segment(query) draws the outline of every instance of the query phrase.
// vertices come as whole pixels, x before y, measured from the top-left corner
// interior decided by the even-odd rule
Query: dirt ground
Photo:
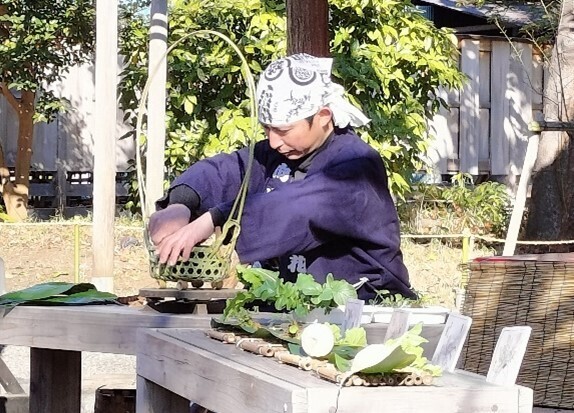
[[[79,262],[77,274],[74,255],[75,247],[74,225],[53,222],[47,223],[10,225],[0,224],[0,256],[4,261],[6,269],[7,287],[8,291],[24,288],[41,282],[52,281],[75,282],[76,278],[80,282],[89,282],[92,275],[92,255],[91,251],[92,227],[82,222],[79,226]],[[143,245],[142,231],[141,227],[117,226],[115,230],[114,269],[114,292],[120,296],[128,296],[137,294],[140,288],[156,287],[157,283],[149,276],[147,251]]]
[[[7,274],[7,287],[9,291],[24,288],[44,281],[61,281],[74,282],[76,274],[74,259],[74,221],[56,222],[25,224],[0,224],[0,257],[4,260]],[[403,241],[403,251],[406,264],[410,271],[413,287],[427,297],[429,304],[439,304],[453,309],[455,302],[454,288],[459,287],[461,276],[458,266],[462,260],[460,246],[446,244],[436,240],[429,242],[415,242],[407,239]],[[114,292],[120,296],[136,296],[141,288],[157,288],[157,282],[148,275],[148,254],[143,244],[141,224],[130,222],[128,226],[119,222],[115,230],[114,267]],[[78,223],[79,233],[79,255],[78,278],[79,282],[89,282],[92,272],[92,255],[91,251],[92,227],[88,222],[82,221]],[[493,255],[492,251],[485,248],[475,248],[472,256]]]

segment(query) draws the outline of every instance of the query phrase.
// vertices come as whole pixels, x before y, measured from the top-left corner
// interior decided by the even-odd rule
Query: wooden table
[[[31,347],[30,390],[29,413],[79,413],[81,406],[81,352],[85,351],[135,355],[136,351],[136,339],[138,330],[148,328],[204,328],[209,326],[211,317],[207,315],[180,315],[159,313],[150,309],[139,309],[114,305],[100,305],[76,307],[32,307],[26,306],[16,307],[0,318],[0,344]]]
[[[305,372],[270,359],[245,352],[230,344],[223,344],[205,336],[204,331],[189,329],[142,330],[138,334],[137,367],[137,413],[188,413],[190,400],[218,413],[330,413],[335,412],[338,389],[337,385],[315,377],[309,372]],[[467,412],[527,413],[532,412],[532,390],[521,386],[499,386],[487,383],[484,377],[458,371],[453,374],[446,374],[430,386],[394,387],[344,387],[339,396],[337,413],[423,412],[430,413]]]

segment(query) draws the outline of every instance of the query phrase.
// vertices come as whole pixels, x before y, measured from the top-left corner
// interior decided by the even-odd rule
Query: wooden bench
[[[138,309],[113,305],[77,307],[44,307],[20,306],[1,314],[4,310],[0,308],[0,344],[31,347],[31,352],[29,413],[79,413],[81,392],[81,351],[136,355],[136,339],[138,330],[149,328],[172,328],[176,327],[205,328],[210,325],[211,316],[197,315],[166,314],[147,309]]]

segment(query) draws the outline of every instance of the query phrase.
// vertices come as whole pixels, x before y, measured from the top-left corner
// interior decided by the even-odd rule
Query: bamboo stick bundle
[[[339,371],[331,365],[319,366],[315,371],[320,377],[335,383],[340,384],[344,378],[344,374]],[[352,380],[346,380],[344,386],[348,387],[352,385]]]
[[[312,369],[312,359],[308,357],[304,357],[297,355],[289,353],[290,352],[283,348],[283,351],[275,351],[274,356],[277,359],[281,362],[292,365],[296,366],[304,370],[308,371]]]
[[[260,339],[243,338],[236,342],[236,346],[244,350],[251,352],[255,354],[262,355],[266,357],[273,357],[275,350],[272,344],[266,342]]]
[[[209,337],[223,342],[224,343],[232,344],[236,342],[237,341],[237,337],[234,333],[215,330],[208,330],[206,333]]]

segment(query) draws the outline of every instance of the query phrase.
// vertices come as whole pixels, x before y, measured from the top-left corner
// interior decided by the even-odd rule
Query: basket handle
[[[249,155],[247,166],[239,191],[236,197],[229,216],[223,227],[220,245],[230,231],[234,231],[230,245],[234,246],[240,231],[240,220],[244,208],[254,156],[255,134],[258,126],[257,115],[257,107],[255,102],[256,90],[253,76],[245,57],[236,44],[228,36],[213,30],[198,30],[185,35],[170,46],[163,55],[162,60],[179,44],[191,36],[212,35],[219,37],[229,44],[238,55],[242,63],[242,72],[248,87],[250,103],[251,132],[252,136],[248,139]],[[140,141],[142,134],[143,117],[151,82],[159,70],[160,64],[159,62],[150,73],[144,87],[137,111],[136,132],[136,172],[138,183],[138,190],[145,230],[144,240],[148,246],[152,245],[147,230],[147,224],[150,213],[146,202],[145,183],[142,164]]]

